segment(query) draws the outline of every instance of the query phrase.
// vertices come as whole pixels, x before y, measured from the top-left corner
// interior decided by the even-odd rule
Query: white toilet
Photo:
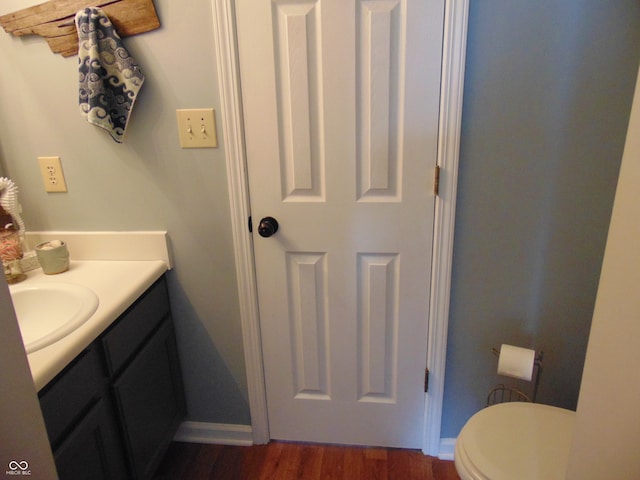
[[[547,405],[519,402],[511,402],[490,406],[476,413],[465,425],[457,438],[454,456],[456,469],[462,480],[564,480],[572,438],[575,419],[575,412]]]

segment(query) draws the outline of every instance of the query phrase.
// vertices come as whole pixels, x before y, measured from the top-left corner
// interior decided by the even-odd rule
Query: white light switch
[[[176,110],[180,144],[181,148],[212,148],[217,147],[217,139],[215,117],[215,112],[213,108],[205,109],[180,109]]]

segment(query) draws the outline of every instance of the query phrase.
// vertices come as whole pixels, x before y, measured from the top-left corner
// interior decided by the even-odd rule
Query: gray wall
[[[471,0],[470,9],[450,319],[442,437],[455,437],[471,415],[484,406],[491,386],[508,379],[496,375],[497,360],[489,349],[508,343],[545,351],[544,367],[538,401],[573,409],[576,405],[601,264],[640,55],[640,3],[636,0],[608,2],[592,1],[555,1]]]
[[[168,230],[176,268],[169,275],[171,300],[174,310],[187,393],[189,419],[196,421],[246,424],[250,422],[229,211],[224,145],[217,149],[181,150],[178,145],[175,108],[213,107],[220,112],[216,73],[210,0],[171,1],[154,0],[162,26],[159,30],[124,39],[127,47],[140,64],[147,78],[133,110],[124,145],[115,144],[106,132],[83,121],[78,110],[77,57],[63,58],[50,52],[45,40],[35,37],[15,38],[0,30],[0,163],[2,171],[19,185],[24,219],[29,230]],[[37,166],[36,156],[60,155],[69,190],[67,194],[45,194]],[[4,0],[0,5],[2,15],[42,1]]]

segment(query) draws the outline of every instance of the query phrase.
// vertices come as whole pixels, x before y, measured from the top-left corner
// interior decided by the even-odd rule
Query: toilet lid
[[[541,480],[564,480],[575,420],[575,412],[542,404],[513,402],[495,405],[484,409],[474,415],[463,428],[456,442],[455,461],[463,480]]]

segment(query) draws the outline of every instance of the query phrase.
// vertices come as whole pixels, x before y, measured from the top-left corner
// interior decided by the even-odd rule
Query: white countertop
[[[28,359],[35,386],[38,391],[50,381],[112,323],[167,270],[167,264],[161,260],[131,260],[117,261],[93,260],[91,261],[71,261],[69,271],[55,275],[46,275],[39,269],[28,272],[28,279],[16,285],[27,285],[31,283],[57,282],[83,285],[94,291],[100,300],[97,310],[90,319],[70,334],[49,346],[28,355]]]

